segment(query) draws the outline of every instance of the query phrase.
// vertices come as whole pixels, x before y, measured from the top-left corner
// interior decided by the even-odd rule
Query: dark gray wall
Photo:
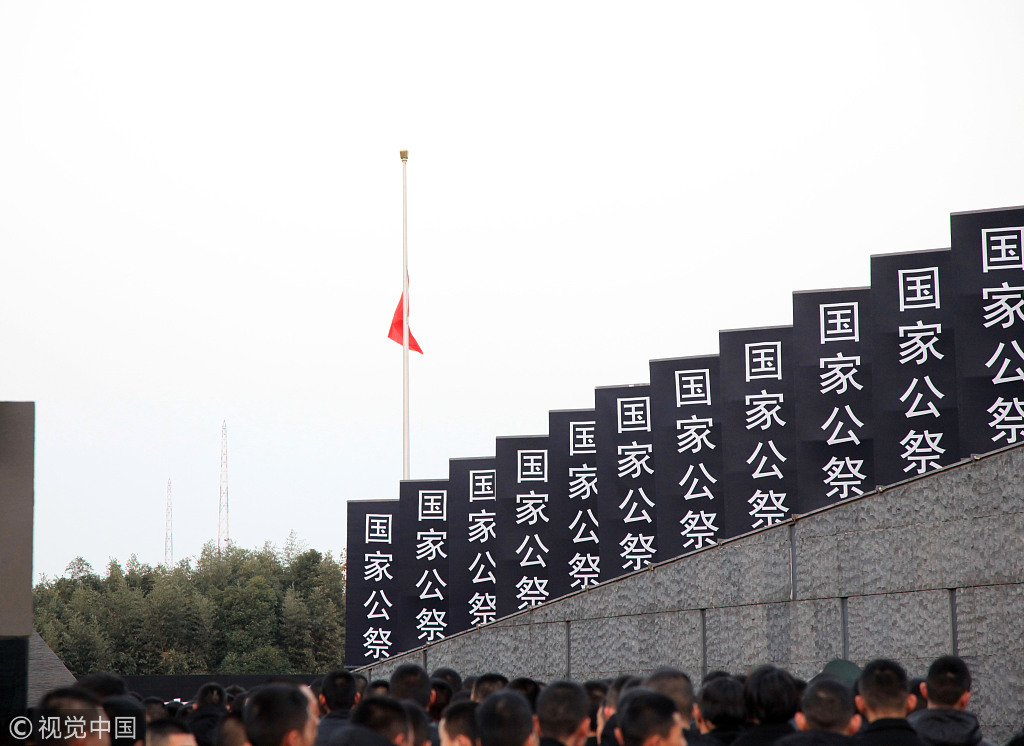
[[[428,667],[452,666],[464,675],[493,671],[550,680],[567,676],[579,680],[628,673],[646,674],[661,665],[677,665],[696,678],[716,668],[739,672],[761,663],[776,663],[805,678],[817,673],[830,658],[846,657],[860,664],[877,657],[898,658],[913,676],[923,676],[932,659],[950,652],[965,658],[974,675],[972,704],[988,737],[1000,744],[1024,725],[1024,449],[1016,447],[984,456],[727,542],[458,635],[363,669],[370,678],[387,677],[396,665],[411,659]]]

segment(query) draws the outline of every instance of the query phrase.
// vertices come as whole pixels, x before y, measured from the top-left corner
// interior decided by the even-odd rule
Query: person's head
[[[77,686],[59,688],[46,693],[40,702],[36,714],[42,718],[58,717],[58,722],[66,722],[70,716],[84,716],[87,723],[107,719],[99,698],[91,691]],[[110,733],[97,728],[88,727],[81,736],[69,733],[68,729],[55,729],[38,733],[37,742],[40,746],[61,746],[75,744],[75,746],[110,746]]]
[[[411,746],[410,725],[406,710],[399,700],[391,697],[378,697],[370,696],[361,699],[352,712],[351,719],[351,724],[365,727],[383,736],[397,746]]]
[[[288,683],[272,683],[261,687],[248,698],[243,713],[243,720],[248,740],[252,746],[313,746],[319,720],[317,703],[309,690]]]
[[[728,731],[737,731],[743,727],[747,719],[745,706],[743,684],[737,679],[727,674],[705,680],[698,697],[696,714],[698,727],[703,734],[713,730]]]
[[[362,695],[365,696],[389,696],[390,692],[390,684],[388,680],[384,679],[378,679],[368,684]]]
[[[168,717],[150,722],[147,727],[146,736],[146,746],[197,746],[197,742],[192,732],[184,722]]]
[[[507,686],[508,682],[507,678],[501,674],[492,672],[479,676],[473,684],[472,695],[472,699],[477,702],[481,702],[491,694],[502,689]]]
[[[103,672],[84,675],[77,680],[76,686],[90,691],[102,701],[108,697],[125,695],[128,693],[124,680],[116,674]]]
[[[537,746],[538,741],[535,729],[534,717],[528,702],[520,693],[502,689],[490,694],[480,703],[475,712],[478,746]],[[479,688],[480,681],[476,683]]]
[[[112,746],[131,746],[137,742],[145,742],[146,724],[145,710],[140,702],[128,695],[118,695],[105,698],[102,704],[109,720],[113,723],[121,723],[120,728],[112,729],[111,740]],[[131,729],[126,727],[128,720],[132,721]]]
[[[936,659],[929,668],[922,691],[927,700],[929,708],[948,708],[965,710],[970,700],[971,676],[968,666],[961,658],[953,655],[945,655]]]
[[[794,715],[798,729],[806,731],[812,730],[833,732],[848,735],[856,733],[860,726],[860,718],[855,712],[853,691],[839,680],[830,676],[820,676],[811,681],[804,692],[801,702],[801,710]]]
[[[407,719],[409,723],[410,742],[410,746],[430,746],[431,742],[428,719],[426,714],[420,706],[411,700],[403,700],[402,704],[406,712]]]
[[[212,706],[227,707],[227,695],[223,687],[219,684],[215,682],[209,682],[202,685],[197,692],[194,699],[195,707]]]
[[[395,669],[390,678],[390,697],[401,700],[408,699],[415,702],[425,709],[429,707],[433,695],[430,679],[425,669],[420,665],[413,663],[405,663],[400,665]]]
[[[460,674],[452,668],[448,667],[442,667],[437,669],[431,674],[431,678],[435,679],[439,678],[444,680],[448,683],[452,690],[453,694],[461,690],[463,686],[463,683]]]
[[[536,712],[541,736],[559,741],[567,746],[581,746],[585,742],[590,731],[590,701],[585,689],[577,683],[570,681],[556,681],[545,687],[540,693],[537,699]]]
[[[603,705],[605,718],[608,718],[616,712],[619,700],[630,689],[639,685],[641,681],[638,677],[627,674],[619,676],[613,680],[607,691]]]
[[[216,729],[215,742],[216,746],[251,746],[248,742],[242,715],[240,711],[230,710],[219,722]]]
[[[605,696],[608,691],[608,683],[603,680],[588,680],[583,685],[587,693],[589,700],[590,733],[596,735],[597,724],[598,720],[598,711],[602,707]]]
[[[320,701],[326,707],[328,712],[345,711],[350,710],[359,699],[357,680],[352,673],[344,669],[340,669],[328,673],[323,679],[321,686]]]
[[[507,687],[509,690],[516,691],[523,695],[529,703],[533,712],[536,712],[536,708],[537,698],[541,690],[541,685],[536,681],[530,678],[524,677],[518,677],[509,681]]]
[[[445,679],[437,678],[431,678],[431,685],[433,692],[432,702],[428,710],[428,714],[432,722],[439,722],[443,712],[451,702],[454,693],[452,687]]]
[[[441,746],[476,746],[477,735],[475,721],[475,712],[479,704],[470,700],[466,700],[450,704],[443,712],[438,728]]]
[[[684,723],[684,728],[689,726],[694,703],[694,693],[691,680],[685,672],[672,667],[662,667],[657,670],[646,679],[642,686],[670,697],[676,704]]]
[[[927,708],[928,704],[923,688],[925,684],[925,678],[921,677],[913,677],[909,683],[909,692],[914,695],[915,701],[913,708],[909,711],[912,712]]]
[[[368,686],[369,685],[369,681],[365,675],[358,673],[353,673],[356,681],[357,692],[361,695],[365,693]]]
[[[142,702],[147,723],[157,720],[163,719],[168,716],[168,710],[162,699],[158,697],[146,697]]]
[[[799,706],[799,696],[795,680],[786,670],[772,665],[765,665],[757,668],[749,674],[744,685],[744,699],[748,718],[755,722],[768,725],[784,723],[792,718]]]
[[[859,679],[855,702],[858,709],[870,722],[880,718],[904,718],[915,702],[908,690],[908,678],[906,672],[900,664],[895,661],[887,659],[877,659],[870,662],[865,666]]]
[[[627,692],[618,702],[617,709],[618,722],[615,731],[616,738],[621,746],[685,746],[682,718],[674,701],[666,695],[643,688],[636,687]]]

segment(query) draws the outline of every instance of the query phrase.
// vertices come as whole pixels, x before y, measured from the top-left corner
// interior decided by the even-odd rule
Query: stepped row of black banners
[[[650,361],[650,384],[596,388],[594,409],[550,412],[547,436],[497,437],[494,458],[452,458],[447,480],[401,481],[398,500],[348,501],[347,666],[363,665],[732,537],[1024,439],[1024,207],[951,215],[951,249],[872,256],[870,287],[793,293],[793,326],[721,331],[718,354]]]

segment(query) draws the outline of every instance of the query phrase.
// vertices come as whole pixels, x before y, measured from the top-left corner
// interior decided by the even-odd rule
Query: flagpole
[[[403,185],[402,189],[403,211],[403,286],[402,303],[403,333],[403,479],[407,481],[410,477],[409,471],[410,457],[409,430],[409,301],[407,239],[407,208],[406,185],[406,169],[408,157],[408,151],[403,149],[400,153],[402,164]]]

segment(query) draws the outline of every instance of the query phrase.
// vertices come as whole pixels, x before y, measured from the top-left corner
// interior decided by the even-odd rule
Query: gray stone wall
[[[567,676],[578,680],[651,671],[661,665],[677,665],[697,679],[713,668],[739,672],[762,663],[776,663],[807,679],[833,658],[846,657],[861,665],[877,656],[901,660],[911,676],[923,676],[932,659],[947,652],[963,656],[975,675],[971,707],[979,716],[986,736],[1000,744],[1024,726],[1024,449],[1015,446],[972,460],[711,547],[410,652],[364,669],[371,678],[387,677],[397,664],[412,660],[428,667],[451,666],[465,674],[492,672],[550,680]]]

